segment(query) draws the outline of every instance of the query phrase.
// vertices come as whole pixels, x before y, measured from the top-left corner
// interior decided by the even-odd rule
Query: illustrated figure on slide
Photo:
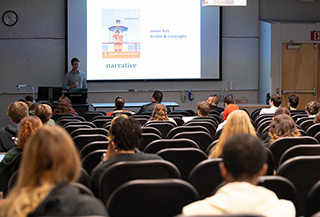
[[[114,50],[117,52],[121,52],[123,48],[122,44],[123,40],[123,36],[124,38],[123,34],[121,34],[119,29],[116,29],[113,35],[112,36],[114,39]]]

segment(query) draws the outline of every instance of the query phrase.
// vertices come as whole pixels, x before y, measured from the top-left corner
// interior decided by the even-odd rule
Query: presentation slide
[[[186,1],[178,0],[164,0],[160,1],[152,0],[91,0],[86,2],[86,42],[80,45],[86,44],[86,52],[87,80],[162,80],[167,79],[171,80],[192,79],[220,79],[220,7],[202,7],[202,2],[198,0],[190,0]],[[69,26],[73,24],[71,19]]]

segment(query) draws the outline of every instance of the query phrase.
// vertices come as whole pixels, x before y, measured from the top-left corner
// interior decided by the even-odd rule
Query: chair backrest
[[[147,153],[156,153],[161,150],[163,149],[170,148],[198,148],[200,149],[197,143],[192,140],[183,138],[181,139],[166,139],[156,140],[150,143],[145,147],[144,152]]]
[[[174,128],[169,131],[166,138],[169,139],[170,139],[175,135],[182,132],[199,131],[201,131],[206,132],[210,134],[209,130],[205,127],[200,125],[194,125],[196,126],[191,125],[189,126],[178,126]]]
[[[319,202],[320,194],[320,180],[314,184],[308,193],[306,201],[306,206],[305,210],[306,210],[305,216],[308,217],[313,216],[313,214],[318,213],[320,210]]]
[[[177,109],[175,110],[170,112],[169,114],[181,114],[185,116],[195,116],[195,112],[193,110],[189,109]]]
[[[314,120],[314,117],[309,118],[311,117],[300,117],[302,118],[298,118],[295,122],[298,126],[299,125],[303,122],[307,120]]]
[[[111,120],[115,117],[111,116],[97,116],[91,119],[92,123],[93,121],[102,119],[103,120]]]
[[[263,130],[267,127],[269,126],[272,121],[272,119],[268,119],[270,120],[266,120],[258,126],[257,131],[256,129],[257,133],[259,133],[261,135]]]
[[[214,137],[214,140],[220,139],[219,138],[222,133],[223,129],[224,128],[221,129],[216,131],[216,133]]]
[[[92,197],[94,197],[94,195],[90,189],[91,188],[89,188],[86,186],[80,183],[76,182],[72,184],[72,186],[78,189],[80,193],[80,194],[84,194],[88,195]]]
[[[10,192],[13,188],[17,182],[19,173],[19,170],[16,170],[11,176],[8,182],[8,192]]]
[[[282,176],[290,180],[295,186],[297,190],[297,216],[305,215],[305,206],[306,202],[307,194],[311,188],[316,182],[320,180],[320,156],[298,156],[300,157],[295,157],[288,160],[281,164],[277,171],[277,175]]]
[[[142,127],[141,129],[143,134],[144,133],[153,133],[158,135],[162,138],[163,138],[162,133],[157,128],[153,127]]]
[[[174,216],[181,213],[183,207],[188,204],[195,201],[199,198],[196,190],[192,185],[182,180],[176,179],[165,179],[161,180],[135,180],[127,182],[118,188],[110,197],[107,204],[107,209],[111,216],[132,216],[147,217],[154,216],[152,217]],[[123,204],[125,204],[125,208],[123,208]]]
[[[86,156],[93,151],[97,150],[106,149],[108,148],[109,142],[107,141],[93,141],[95,142],[91,142],[84,146],[79,152],[80,159],[84,159],[85,155]]]
[[[174,119],[174,120],[177,124],[177,126],[182,126],[184,123],[183,119],[181,118],[183,117],[178,117],[174,116],[170,118],[172,118]]]
[[[267,117],[263,117],[262,120],[261,118],[255,127],[257,128],[266,121],[274,119],[273,118],[273,116],[265,116]],[[254,124],[253,125],[254,127]]]
[[[89,129],[93,128],[88,125],[69,125],[63,128],[70,134],[75,130],[83,128],[91,128]]]
[[[79,128],[81,129],[77,129],[71,132],[70,136],[73,138],[79,135],[84,135],[99,134],[103,135],[108,136],[108,131],[106,129],[102,128]]]
[[[162,139],[158,134],[152,133],[142,133],[142,138],[140,144],[138,148],[141,152],[142,151],[146,148],[146,146],[152,142],[157,140],[161,140]]]
[[[296,203],[297,196],[297,192],[296,188],[292,182],[286,178],[281,176],[273,175],[269,175],[271,176],[262,176],[258,177],[258,186],[262,186],[272,191],[277,195],[279,199],[283,199],[292,201],[295,205]]]
[[[271,151],[269,150],[271,149],[266,148],[267,154],[267,161],[266,163],[268,164],[268,168],[266,172],[266,175],[272,175],[274,174],[275,166],[274,157]]]
[[[56,114],[51,117],[51,119],[55,120],[55,121],[59,119],[61,117],[66,116],[64,117],[70,116],[68,117],[73,116],[75,116],[71,113],[62,113],[64,114],[60,113],[58,114]]]
[[[103,119],[101,118],[93,120],[92,123],[97,127],[101,128],[107,123],[111,123],[112,119],[109,119],[105,118],[105,115]]]
[[[263,109],[261,108],[256,108],[258,109],[254,109],[251,113],[250,116],[253,121],[255,120],[258,115],[259,115],[261,110]]]
[[[84,170],[81,166],[80,174],[76,182],[81,184],[87,187],[87,188],[91,189],[91,180],[90,175],[86,172],[88,171]]]
[[[99,116],[105,116],[104,114],[98,111],[89,111],[85,112],[82,116],[86,121],[91,121],[94,117]]]
[[[188,126],[202,126],[206,127],[209,131],[212,138],[215,136],[216,130],[217,129],[215,125],[214,126],[213,122],[211,123],[208,121],[190,121],[186,123],[183,125]]]
[[[91,174],[91,172],[101,161],[103,154],[106,153],[107,149],[100,149],[102,150],[97,150],[90,153],[85,157],[82,160],[82,166],[85,171],[89,174]]]
[[[277,169],[279,164],[280,159],[283,153],[288,149],[296,145],[303,144],[318,144],[318,142],[315,138],[308,136],[303,136],[301,137],[286,137],[280,138],[276,140],[271,143],[269,148],[272,153],[274,157],[275,165],[275,169]]]
[[[149,119],[150,117],[150,115],[142,115],[134,114],[133,117],[136,118],[144,118]]]
[[[300,126],[302,130],[307,131],[309,127],[310,128],[313,124],[314,126],[314,120],[310,119],[311,120],[306,120],[302,122],[299,126]]]
[[[61,126],[61,127],[65,125],[66,123],[73,122],[80,122],[80,123],[83,121],[76,119],[60,119],[60,117],[58,121],[55,121],[55,124]]]
[[[297,145],[290,148],[283,153],[280,159],[279,164],[280,165],[287,160],[298,156],[312,156],[316,155],[320,156],[320,144],[311,144],[307,145],[301,144],[302,145]]]
[[[92,122],[86,121],[82,121],[84,122],[68,122],[66,123],[61,127],[66,128],[67,126],[74,125],[72,126],[78,125],[83,126],[81,125],[86,125],[91,127],[92,128],[96,128],[96,124],[95,126]]]
[[[221,119],[217,116],[215,116],[211,115],[213,116],[208,116],[204,117],[198,116],[195,117],[189,121],[187,122],[191,122],[200,121],[200,122],[207,121],[213,124],[214,124],[215,127],[218,127],[219,121],[216,119]]]
[[[156,153],[160,156],[165,160],[169,161],[175,165],[176,165],[179,170],[181,174],[181,178],[185,180],[188,180],[189,175],[192,169],[200,162],[207,159],[207,157],[205,153],[199,149],[197,148],[166,148],[168,149],[163,149]]]
[[[100,134],[91,134],[89,135],[79,135],[74,137],[73,140],[75,144],[78,151],[79,151],[86,145],[92,142],[97,141],[108,141],[107,136]]]
[[[320,133],[320,123],[316,123],[318,124],[314,124],[311,126],[306,130],[306,134],[309,136],[315,136],[319,131]]]
[[[69,119],[75,121],[82,121],[80,122],[85,121],[87,121],[81,116],[62,116],[55,121],[55,122],[59,122],[64,119]]]
[[[307,117],[309,116],[305,113],[299,113],[297,114],[291,113],[292,118],[296,123],[297,119]]]
[[[166,138],[167,133],[172,129],[177,126],[176,125],[176,124],[170,121],[149,121],[151,122],[147,122],[144,126],[145,127],[153,127],[158,129],[161,133],[163,138]]]
[[[182,138],[186,138],[190,139],[194,141],[199,145],[200,149],[204,152],[206,152],[207,148],[213,141],[213,140],[210,134],[207,133],[202,131],[197,131],[195,132],[182,132],[177,134],[172,137],[172,139]]]
[[[215,145],[216,147],[216,143],[217,144],[219,140],[214,140],[207,148],[206,153],[208,157],[211,155],[213,150],[212,149]]]
[[[137,179],[153,179],[176,178],[180,178],[180,173],[177,167],[173,164],[167,161],[161,160],[142,160],[140,161],[126,161],[118,162],[112,165],[105,170],[101,176],[99,182],[99,190],[98,195],[104,204],[106,204],[109,197],[115,189],[116,189],[121,185],[129,181]]]
[[[190,173],[189,180],[188,178],[189,182],[197,189],[201,200],[209,196],[211,196],[211,194],[216,187],[223,181],[223,177],[221,175],[219,167],[219,163],[223,161],[220,157],[215,159],[209,159],[202,161],[195,166]]]
[[[139,122],[140,126],[142,126],[148,122],[148,119],[146,118],[134,118]]]
[[[258,123],[263,119],[268,118],[272,117],[271,118],[275,115],[273,114],[260,114],[262,115],[258,115],[254,121],[254,125],[257,127],[258,127]]]

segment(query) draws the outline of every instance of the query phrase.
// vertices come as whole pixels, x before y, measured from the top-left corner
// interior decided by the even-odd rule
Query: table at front
[[[93,108],[95,112],[97,108],[115,108],[115,104],[113,103],[90,103]],[[125,103],[124,107],[130,108],[130,107],[134,108],[135,107],[139,107],[139,108],[144,105],[151,103],[149,102],[137,102],[133,103]],[[168,107],[172,107],[172,109],[173,111],[175,107],[179,107],[180,105],[178,103],[174,102],[160,102],[163,104]]]

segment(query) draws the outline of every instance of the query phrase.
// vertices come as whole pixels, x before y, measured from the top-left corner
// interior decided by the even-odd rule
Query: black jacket
[[[66,182],[62,182],[51,190],[49,194],[42,203],[38,206],[34,212],[28,215],[28,217],[43,216],[109,216],[106,211],[106,207],[102,204],[103,203],[94,197],[87,195],[81,194],[77,188],[71,186]]]
[[[16,137],[18,131],[20,126],[20,124],[12,123],[8,125],[7,126],[0,129],[0,152],[6,152],[10,150],[11,148],[16,147],[16,145],[13,140],[12,137]]]

